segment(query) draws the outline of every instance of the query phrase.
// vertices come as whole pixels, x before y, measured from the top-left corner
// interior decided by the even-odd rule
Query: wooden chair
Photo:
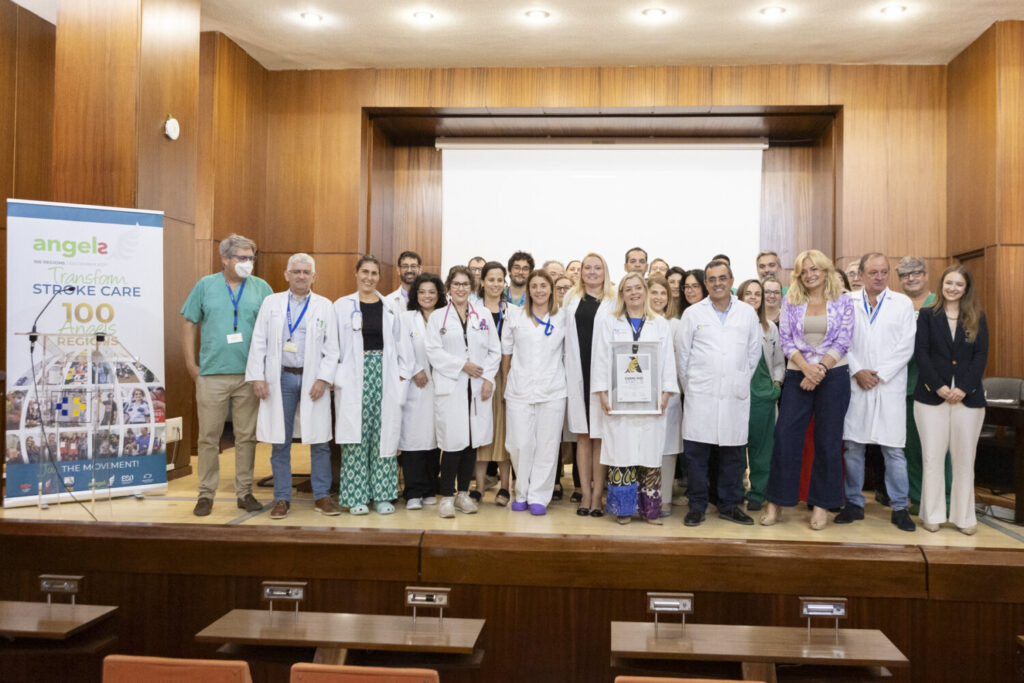
[[[103,683],[138,683],[142,681],[149,683],[252,683],[249,667],[246,661],[185,659],[121,655],[114,654],[106,657],[103,664]]]
[[[440,683],[437,671],[426,669],[330,665],[307,663],[295,663],[291,669],[290,683]]]

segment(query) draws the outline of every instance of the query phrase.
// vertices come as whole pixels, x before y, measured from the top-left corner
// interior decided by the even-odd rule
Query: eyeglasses
[[[467,288],[471,287],[471,283],[462,281],[457,282],[452,282],[449,286],[450,289],[463,288]]]
[[[244,255],[232,254],[231,257],[232,259],[243,262],[253,262],[255,259],[255,255]]]
[[[717,284],[721,283],[723,284],[729,282],[729,276],[712,276],[705,279],[707,284]]]
[[[767,297],[776,297],[781,296],[781,291],[767,290],[764,291],[764,296]]]
[[[529,266],[523,266],[513,265],[510,270],[512,272],[528,273],[530,270]]]
[[[402,264],[404,265],[399,265],[399,269],[403,271],[415,271],[420,269],[422,267],[418,264]]]
[[[289,270],[288,273],[294,276],[310,276],[314,273],[310,270]]]
[[[900,273],[899,276],[900,279],[904,279],[917,278],[925,276],[925,271],[921,270],[916,270],[905,273]]]

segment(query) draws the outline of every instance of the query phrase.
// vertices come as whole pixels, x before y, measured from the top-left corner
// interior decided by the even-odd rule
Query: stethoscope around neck
[[[447,331],[447,322],[450,311],[453,305],[453,301],[449,301],[446,307],[440,331],[440,335],[445,335]],[[476,317],[479,322],[479,316],[471,302],[467,302],[467,325],[471,317]]]
[[[353,331],[362,331],[363,316],[360,307],[360,303],[358,297],[352,301],[353,305],[353,309],[350,315],[350,323]],[[384,310],[389,313],[393,313],[389,307],[385,305]]]

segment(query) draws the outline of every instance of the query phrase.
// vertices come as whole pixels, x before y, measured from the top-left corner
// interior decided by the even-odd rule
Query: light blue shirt
[[[281,362],[283,367],[303,368],[304,362],[304,350],[306,333],[307,319],[310,314],[307,309],[306,314],[298,324],[293,333],[289,334],[287,312],[285,319],[285,324],[282,328],[283,339],[286,343],[289,339],[297,345],[297,351],[293,352],[283,350]],[[309,294],[299,300],[290,290],[288,296],[288,304],[290,308],[291,324],[295,325],[305,305],[309,298]]]
[[[723,325],[725,324],[729,313],[732,307],[733,303],[736,299],[731,297],[730,302],[725,311],[720,311],[712,302],[711,306],[720,321]]]

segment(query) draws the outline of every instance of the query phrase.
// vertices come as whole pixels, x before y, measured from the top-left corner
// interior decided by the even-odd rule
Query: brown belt
[[[281,367],[282,372],[298,375],[303,375],[303,368],[299,367],[300,368],[288,367]]]

